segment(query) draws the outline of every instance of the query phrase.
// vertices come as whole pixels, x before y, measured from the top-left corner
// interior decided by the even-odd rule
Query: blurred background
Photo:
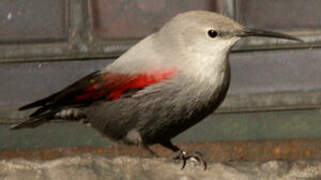
[[[78,123],[58,121],[30,130],[9,131],[9,126],[25,119],[30,112],[18,112],[17,107],[46,96],[57,91],[80,78],[110,63],[139,40],[155,31],[177,13],[198,9],[218,12],[235,20],[245,26],[283,32],[302,38],[306,43],[300,43],[277,39],[251,38],[244,39],[235,46],[230,56],[232,71],[232,82],[227,97],[219,109],[205,120],[177,137],[174,141],[188,148],[206,151],[207,155],[220,160],[313,159],[321,159],[321,110],[321,4],[319,0],[272,0],[200,0],[85,0],[1,0],[0,5],[0,158],[31,157],[46,159],[61,156],[69,152],[78,152],[115,153],[108,149],[111,143],[90,128]],[[124,154],[133,152],[124,147]],[[42,154],[46,150],[47,154]]]

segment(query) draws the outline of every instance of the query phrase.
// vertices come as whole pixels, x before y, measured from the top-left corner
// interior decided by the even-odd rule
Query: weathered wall
[[[39,0],[23,1],[1,0],[0,5],[0,138],[2,143],[0,147],[19,147],[46,146],[50,145],[47,138],[59,136],[59,130],[51,129],[38,129],[34,131],[25,130],[19,133],[8,131],[9,125],[26,117],[29,112],[18,112],[17,108],[21,105],[45,96],[62,88],[83,76],[98,69],[111,62],[140,39],[159,28],[166,21],[177,13],[195,9],[203,9],[222,13],[247,26],[262,28],[286,32],[303,39],[306,43],[299,43],[283,40],[256,38],[247,38],[238,44],[231,55],[232,77],[231,87],[226,100],[217,113],[239,113],[211,116],[205,121],[176,139],[180,141],[187,140],[238,140],[288,138],[320,138],[319,111],[321,100],[321,46],[320,4],[318,0],[271,1],[267,0],[258,1],[252,0],[245,1],[235,0],[214,1],[206,0],[199,2],[192,0],[183,1],[161,0],[122,1],[88,0]],[[95,135],[87,135],[73,143],[65,141],[58,141],[54,146],[65,145],[96,145],[90,142]],[[57,128],[71,132],[80,126],[69,126],[59,122]],[[286,110],[297,110],[308,109],[308,111],[300,111],[289,113],[290,111],[257,113],[259,111]],[[71,139],[78,139],[70,133]],[[59,125],[71,128],[66,130]],[[29,133],[28,142],[24,139]]]

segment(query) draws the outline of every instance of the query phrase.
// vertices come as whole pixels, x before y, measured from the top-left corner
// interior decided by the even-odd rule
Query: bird
[[[174,157],[183,161],[183,169],[187,160],[194,157],[206,168],[206,162],[198,152],[188,153],[173,144],[171,139],[201,121],[210,114],[214,112],[223,101],[229,88],[231,72],[228,57],[233,46],[243,37],[256,36],[287,39],[302,42],[299,38],[283,33],[245,27],[229,18],[214,12],[198,10],[181,13],[172,18],[157,31],[144,38],[111,63],[102,69],[85,76],[72,84],[49,96],[21,107],[18,110],[37,108],[25,121],[11,126],[11,129],[33,128],[50,121],[59,119],[66,120],[76,120],[85,122],[106,137],[114,141],[130,145],[136,145],[145,149],[155,156],[157,155],[148,146],[158,144],[176,153]]]

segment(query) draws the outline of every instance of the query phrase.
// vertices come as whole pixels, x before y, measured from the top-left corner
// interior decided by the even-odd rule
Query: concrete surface
[[[68,157],[47,161],[33,161],[21,159],[3,160],[0,161],[0,180],[18,180],[22,179],[27,180],[71,180],[75,179],[80,180],[98,180],[102,179],[106,180],[110,179],[121,180],[133,179],[146,180],[161,179],[178,180],[222,180],[234,180],[232,179],[243,180],[269,179],[273,180],[282,179],[288,180],[303,179],[321,179],[321,161],[294,161],[296,162],[284,161],[252,162],[237,162],[215,163],[209,163],[208,169],[205,171],[193,161],[189,162],[184,170],[180,169],[181,165],[180,162],[174,162],[170,160],[162,158],[140,158],[121,156],[123,157],[110,158],[88,154],[78,156]]]

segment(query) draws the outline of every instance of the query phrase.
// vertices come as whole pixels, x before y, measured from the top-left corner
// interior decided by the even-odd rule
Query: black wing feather
[[[25,110],[33,108],[43,106],[29,116],[33,117],[38,115],[46,111],[54,106],[65,105],[67,105],[72,104],[69,98],[81,93],[83,89],[89,86],[90,82],[93,78],[97,77],[99,71],[96,71],[84,77],[72,84],[58,92],[51,95],[47,97],[34,102],[23,106],[18,109],[21,110]]]

